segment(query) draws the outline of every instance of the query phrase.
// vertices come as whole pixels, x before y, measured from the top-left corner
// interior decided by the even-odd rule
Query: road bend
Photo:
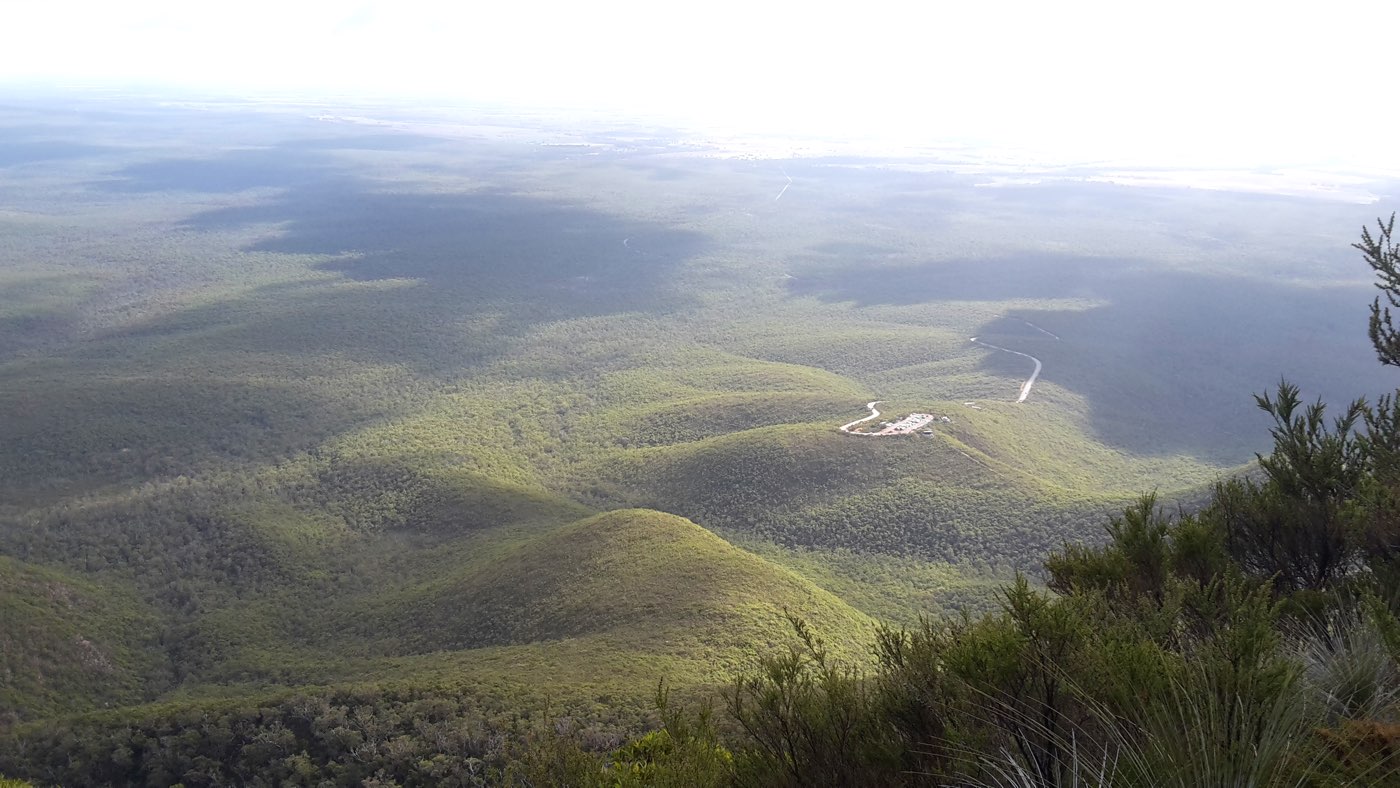
[[[867,404],[866,406],[870,413],[867,417],[862,418],[840,427],[840,431],[852,434],[869,434],[867,433],[852,433],[851,429],[858,425],[875,419],[879,417],[880,413],[875,407],[884,401],[874,401]]]
[[[1034,362],[1034,369],[1032,374],[1021,387],[1017,403],[1022,403],[1028,398],[1035,383],[1042,369],[1042,362],[1029,354],[1008,349],[1003,347],[980,341],[977,337],[973,337],[969,340],[974,344],[1028,358]]]

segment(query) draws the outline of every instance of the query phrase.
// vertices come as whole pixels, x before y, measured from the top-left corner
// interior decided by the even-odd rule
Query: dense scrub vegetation
[[[645,784],[792,786],[913,785],[1084,786],[1320,786],[1400,784],[1400,463],[1400,390],[1372,404],[1357,400],[1329,422],[1323,402],[1303,403],[1298,388],[1286,382],[1256,402],[1274,420],[1272,452],[1259,457],[1261,478],[1221,481],[1200,511],[1167,514],[1150,494],[1109,521],[1104,545],[1066,544],[1045,561],[1049,589],[1038,592],[1023,577],[1003,590],[1001,611],[978,619],[927,620],[913,629],[883,628],[877,639],[873,668],[833,657],[805,620],[791,616],[794,644],[740,675],[722,696],[733,732],[722,755],[697,760],[695,752],[720,753],[718,731],[705,713],[690,721],[670,717],[666,742],[639,766],[636,745],[590,756],[580,737],[560,734],[549,744],[558,784],[620,785],[619,772]],[[1393,306],[1400,295],[1400,251],[1391,240],[1392,221],[1359,244]],[[1400,336],[1378,298],[1371,321],[1372,342],[1382,363],[1400,367]]]
[[[1007,672],[1034,639],[1016,617],[1035,607],[1065,619],[1067,663],[1098,671],[1106,637],[1152,636],[1164,664],[1186,652],[1158,631],[1190,605],[1236,605],[1267,572],[1248,551],[1221,560],[1230,591],[1189,596],[1172,579],[1148,622],[1108,591],[1125,558],[1066,549],[1059,558],[1097,569],[1041,571],[1047,550],[1096,538],[1103,519],[1152,487],[1197,530],[1256,521],[1255,545],[1289,507],[1259,479],[1211,489],[1240,466],[1264,437],[1240,396],[1292,368],[1305,388],[1342,402],[1382,380],[1352,343],[1345,302],[1365,284],[1331,263],[1331,244],[1358,209],[1339,203],[1086,184],[985,189],[978,174],[928,173],[923,162],[816,159],[788,162],[794,186],[776,203],[772,162],[695,156],[705,145],[666,135],[594,129],[589,152],[538,145],[519,131],[440,118],[369,128],[244,107],[143,107],[114,102],[0,107],[0,624],[0,771],[43,782],[586,782],[604,774],[618,785],[779,780],[787,762],[761,745],[777,704],[817,714],[806,749],[819,764],[848,739],[865,748],[830,765],[874,782],[912,767],[949,776],[964,767],[889,727],[898,654],[999,652]],[[879,397],[889,411],[949,414],[933,438],[863,442],[834,432]],[[953,723],[996,683],[971,671],[943,686],[959,754],[1012,748],[1002,727]],[[1047,366],[1031,402],[1012,404],[1026,360],[969,345],[972,334],[1035,353]],[[1327,607],[1296,588],[1269,588],[1268,625]],[[1058,702],[1098,747],[1115,741],[1091,714],[1107,699]],[[869,653],[870,616],[913,629]],[[1346,489],[1333,525],[1352,535],[1364,502]],[[1338,552],[1326,589],[1378,552]],[[694,711],[736,672],[747,677],[707,718]],[[648,710],[661,675],[677,687],[663,711]],[[1031,574],[1015,604],[998,591],[1020,570]],[[1348,469],[1376,465],[1370,443],[1348,455]],[[1279,324],[1279,310],[1320,316],[1317,324]],[[795,653],[783,608],[805,622]]]

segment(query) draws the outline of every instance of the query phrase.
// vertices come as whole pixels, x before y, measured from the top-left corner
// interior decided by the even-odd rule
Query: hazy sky
[[[863,3],[765,2],[423,2],[419,0],[101,0],[6,0],[0,39],[0,83],[58,79],[90,83],[155,82],[219,88],[347,91],[640,109],[744,128],[800,128],[839,136],[871,132],[907,139],[975,138],[1103,157],[1137,153],[1189,164],[1385,159],[1390,169],[1400,164],[1397,146],[1400,3],[1392,2],[1049,2]]]

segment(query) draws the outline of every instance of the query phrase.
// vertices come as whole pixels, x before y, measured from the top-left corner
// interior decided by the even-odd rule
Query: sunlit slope
[[[684,444],[619,452],[579,470],[594,481],[603,497],[679,513],[709,527],[770,539],[780,544],[919,556],[947,561],[1033,561],[1035,551],[1047,548],[1119,503],[1119,498],[1076,495],[1041,484],[1034,475],[1005,468],[967,448],[941,423],[937,435],[879,438],[844,435],[825,423],[760,428]]]
[[[417,736],[445,734],[438,742],[476,741],[563,720],[604,736],[654,725],[654,691],[662,680],[686,706],[710,698],[739,671],[754,670],[760,656],[797,642],[785,614],[801,616],[835,657],[860,663],[867,659],[875,622],[795,573],[739,549],[683,518],[647,510],[622,510],[589,517],[527,540],[506,540],[485,552],[502,551],[489,562],[466,561],[455,577],[439,563],[397,582],[414,586],[399,593],[380,587],[376,604],[351,610],[329,597],[280,598],[282,606],[310,605],[328,640],[307,646],[308,632],[227,661],[202,682],[191,682],[157,701],[74,718],[61,712],[23,729],[24,746],[42,748],[75,730],[107,730],[139,721],[175,736],[215,719],[262,720],[281,714],[303,714],[329,695],[345,720],[345,736],[371,736],[371,710],[410,703],[437,725],[432,731],[416,728]],[[351,611],[376,631],[382,654],[366,654],[361,631],[341,628]],[[459,647],[494,640],[502,644]]]
[[[0,556],[0,726],[7,713],[32,716],[130,703],[141,699],[152,682],[162,681],[167,671],[157,641],[160,629],[157,616],[138,600],[137,596],[115,583],[100,583],[65,572],[30,565]]]
[[[677,648],[745,649],[777,625],[785,608],[814,622],[836,637],[854,637],[868,619],[809,581],[734,546],[696,524],[678,516],[647,510],[620,510],[597,515],[544,534],[483,565],[475,566],[455,577],[440,577],[392,598],[392,610],[384,610],[383,599],[366,613],[395,638],[389,648],[406,653],[559,640],[604,633],[616,638],[619,646],[642,653],[671,651]]]
[[[703,396],[669,401],[638,408],[613,408],[590,420],[584,427],[599,430],[612,445],[624,448],[658,446],[689,442],[765,426],[813,421],[818,419],[837,420],[850,410],[851,394],[780,392],[758,393],[711,394]]]
[[[976,408],[957,407],[955,420],[945,431],[958,446],[1000,473],[1035,478],[1046,488],[1064,494],[1108,498],[1133,496],[1154,488],[1169,496],[1188,495],[1227,475],[1239,472],[1246,466],[1223,466],[1184,452],[1136,453],[1094,439],[1086,418],[1082,398],[1048,383],[1037,383],[1033,399],[1027,402],[979,401]]]
[[[477,532],[428,547],[390,537],[372,539],[344,551],[331,563],[354,575],[354,584],[288,586],[229,604],[204,616],[199,638],[222,646],[198,679],[181,689],[188,696],[230,690],[245,694],[266,686],[379,682],[391,675],[396,682],[475,682],[515,698],[533,693],[571,698],[602,692],[627,692],[631,702],[643,700],[638,690],[663,677],[687,687],[724,682],[761,650],[788,641],[787,612],[804,618],[841,654],[863,657],[874,621],[799,574],[739,548],[685,518],[649,510],[619,510],[561,525]]]
[[[588,509],[521,482],[450,467],[415,465],[405,459],[348,457],[329,451],[245,474],[226,474],[101,495],[4,522],[0,538],[5,551],[28,557],[33,566],[6,564],[7,616],[5,634],[38,631],[42,636],[18,641],[16,676],[34,677],[51,662],[64,674],[52,683],[70,696],[85,696],[91,684],[68,664],[83,656],[73,645],[80,634],[119,669],[130,663],[167,665],[186,691],[211,681],[299,681],[339,659],[374,652],[370,645],[349,642],[347,635],[365,631],[345,610],[358,601],[392,594],[467,561],[488,562],[515,543],[592,513]],[[127,677],[114,668],[93,698],[117,696],[126,703],[159,696],[172,682],[146,680],[145,670]],[[25,680],[13,683],[22,713],[52,711],[45,684]],[[58,604],[45,588],[77,588],[69,597],[97,600],[97,607]],[[314,657],[315,670],[287,666],[291,651]],[[100,627],[87,627],[81,614],[89,609]],[[115,644],[87,631],[122,635]],[[402,627],[413,627],[412,619],[397,619]]]
[[[974,616],[1001,608],[1000,591],[1015,578],[1015,569],[1010,565],[1015,555],[949,562],[932,561],[921,557],[856,551],[846,548],[828,548],[805,546],[785,547],[766,540],[729,531],[729,535],[739,544],[765,558],[809,578],[864,613],[885,622],[902,626],[917,626],[923,617],[957,616],[965,612]]]
[[[580,694],[618,686],[621,676],[647,684],[663,675],[686,684],[718,682],[751,659],[756,647],[783,639],[785,610],[809,620],[838,650],[861,654],[873,621],[802,576],[740,549],[691,521],[657,511],[627,510],[588,516],[589,509],[528,484],[448,467],[415,465],[413,455],[373,460],[329,449],[253,476],[174,485],[121,496],[94,497],[81,508],[44,513],[33,530],[7,533],[9,547],[49,563],[94,573],[75,586],[107,607],[53,602],[67,571],[6,564],[8,630],[44,634],[7,644],[6,659],[32,676],[53,674],[65,694],[48,694],[43,685],[14,684],[16,706],[25,717],[54,712],[75,696],[123,704],[161,698],[173,682],[152,677],[152,665],[171,666],[184,696],[220,691],[257,692],[260,687],[381,681],[387,674],[406,681],[435,681],[473,676],[515,695],[532,682]],[[92,593],[99,584],[132,584],[122,595]],[[86,658],[98,667],[90,676],[81,672]],[[92,609],[103,627],[79,614]]]
[[[714,338],[735,352],[774,362],[797,363],[834,371],[885,403],[880,409],[891,417],[918,411],[947,415],[953,422],[939,432],[955,437],[956,447],[996,473],[1045,488],[1056,496],[1120,498],[1155,488],[1165,491],[1192,490],[1234,471],[1247,455],[1248,437],[1263,426],[1244,394],[1221,403],[1216,396],[1202,414],[1204,391],[1221,388],[1220,382],[1202,386],[1200,379],[1229,378],[1238,391],[1248,391],[1252,383],[1232,378],[1239,364],[1226,365],[1219,351],[1200,360],[1218,363],[1193,375],[1180,374],[1181,360],[1191,349],[1176,348],[1173,365],[1160,368],[1157,352],[1128,314],[1120,326],[1100,318],[1086,334],[1077,316],[1096,307],[1087,299],[1016,299],[858,306],[869,292],[852,285],[846,301],[816,305],[804,299],[790,299],[775,313],[773,322],[748,321],[716,331]],[[970,337],[1039,357],[1045,365],[1025,403],[1014,401],[1035,367],[1033,359],[974,344]],[[839,414],[825,417],[834,426],[862,414],[856,397]],[[921,295],[917,277],[907,293],[911,299]],[[875,288],[888,288],[882,277],[902,278],[885,270]],[[1030,315],[1064,336],[1024,319]],[[784,323],[806,326],[802,331],[784,330]],[[1236,419],[1221,419],[1221,412],[1237,413]]]

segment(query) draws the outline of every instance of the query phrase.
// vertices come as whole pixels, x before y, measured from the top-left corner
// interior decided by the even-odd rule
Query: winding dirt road
[[[873,420],[879,417],[881,413],[874,407],[884,401],[872,401],[865,406],[870,410],[870,415],[847,424],[840,427],[840,431],[850,434],[871,435],[874,433],[854,433],[850,430],[857,425]]]
[[[976,337],[972,337],[970,341],[975,344],[989,348],[1025,357],[1032,360],[1035,366],[1033,372],[1021,388],[1017,403],[1023,403],[1030,394],[1033,386],[1042,370],[1042,362],[1034,356],[981,341]]]
[[[970,342],[991,349],[1024,357],[1030,359],[1035,365],[1032,374],[1022,385],[1016,403],[1022,403],[1026,401],[1043,368],[1042,362],[1037,358],[1029,354],[981,341],[976,337],[971,337]],[[882,414],[875,408],[884,401],[877,400],[867,403],[866,407],[870,411],[869,415],[839,427],[840,431],[847,434],[870,436],[876,436],[881,433],[870,433],[852,432],[856,426],[877,419]],[[1027,322],[1032,327],[1058,340],[1059,338],[1047,331]],[[976,408],[972,403],[964,403],[970,406]]]

